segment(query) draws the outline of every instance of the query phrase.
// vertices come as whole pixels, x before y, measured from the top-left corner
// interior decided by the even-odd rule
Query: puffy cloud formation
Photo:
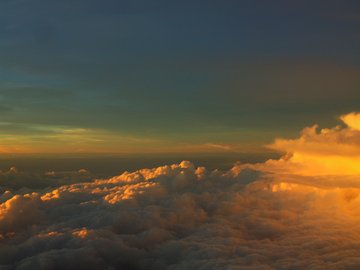
[[[270,160],[262,164],[258,164],[254,167],[258,169],[270,172],[298,174],[303,175],[352,175],[360,174],[360,113],[351,113],[340,117],[346,126],[337,126],[333,128],[324,128],[319,130],[319,125],[304,128],[299,139],[276,139],[270,148],[287,153],[279,160]]]
[[[360,113],[357,113],[353,112],[342,116],[340,118],[344,123],[352,129],[359,131],[360,131]]]
[[[345,120],[349,127],[338,127],[317,132],[313,129],[306,129],[298,140],[277,140],[273,145],[288,145],[286,157],[261,164],[238,164],[228,171],[209,171],[202,167],[197,168],[187,161],[176,164],[124,173],[115,177],[87,182],[72,183],[21,194],[16,191],[4,191],[0,198],[0,269],[360,269],[360,263],[360,195],[360,176],[349,166],[342,176],[338,169],[324,173],[325,167],[317,172],[309,163],[315,155],[314,146],[320,157],[357,158],[356,152],[351,150],[337,151],[339,144],[357,148],[358,131]],[[300,162],[294,155],[304,155]]]

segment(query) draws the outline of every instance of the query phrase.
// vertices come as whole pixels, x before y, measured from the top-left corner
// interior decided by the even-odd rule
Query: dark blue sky
[[[335,117],[346,112],[360,110],[360,1],[152,1],[74,0],[70,1],[38,0],[1,0],[0,6],[0,145],[6,152],[54,152],[58,151],[83,152],[200,151],[224,150],[247,151],[272,140],[274,136],[295,134],[305,125],[316,123],[329,125],[336,121]]]

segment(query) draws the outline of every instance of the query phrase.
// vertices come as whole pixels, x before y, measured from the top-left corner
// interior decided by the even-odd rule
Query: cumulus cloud
[[[268,171],[279,173],[288,173],[306,175],[352,175],[360,174],[360,114],[354,113],[341,116],[340,119],[344,122],[345,127],[339,125],[333,128],[326,128],[320,129],[318,125],[304,128],[299,138],[295,139],[276,139],[274,143],[268,146],[271,148],[285,153],[284,157],[279,160],[270,160],[262,164],[255,165],[258,169]]]
[[[360,131],[360,113],[356,113],[354,112],[341,116],[340,118],[346,125],[355,130]]]
[[[39,222],[41,213],[37,206],[41,203],[40,199],[39,194],[35,193],[31,193],[33,194],[16,195],[6,201],[0,205],[0,235],[5,238],[10,232],[10,235],[26,228],[35,223]]]
[[[350,148],[358,146],[356,125],[343,120],[348,126],[322,130],[318,133],[314,128],[306,129],[297,140],[278,140],[272,145],[287,153],[281,160],[272,160],[259,164],[237,164],[229,171],[209,171],[203,167],[196,168],[191,162],[186,161],[176,164],[124,173],[111,178],[77,183],[73,182],[55,187],[22,194],[12,191],[3,192],[1,196],[0,213],[0,269],[359,269],[360,221],[360,176],[349,165],[341,176],[339,168],[331,169],[326,175],[323,167],[316,171],[316,150],[325,158],[357,158],[357,153]],[[349,146],[349,150],[338,151],[340,144]],[[303,159],[295,159],[296,155],[302,155]]]

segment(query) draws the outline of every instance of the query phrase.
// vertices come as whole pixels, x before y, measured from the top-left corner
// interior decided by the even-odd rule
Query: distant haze
[[[88,155],[86,154],[80,155],[17,155],[13,156],[7,155],[0,156],[0,171],[6,171],[15,166],[19,171],[35,173],[44,173],[50,171],[62,172],[77,171],[80,169],[85,169],[90,171],[94,177],[109,177],[126,171],[132,171],[144,168],[150,168],[159,166],[165,164],[179,163],[183,160],[192,160],[196,166],[204,166],[210,169],[216,169],[227,170],[233,166],[238,161],[246,163],[262,162],[270,158],[275,158],[281,155],[274,152],[266,152],[268,153],[228,154],[201,154],[195,155],[187,154],[170,154],[156,155],[152,154],[144,155]]]

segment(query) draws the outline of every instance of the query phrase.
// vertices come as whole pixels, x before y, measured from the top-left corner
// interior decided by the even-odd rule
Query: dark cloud
[[[30,190],[41,189],[60,186],[65,184],[69,184],[75,182],[80,182],[91,181],[94,176],[90,174],[90,172],[84,169],[81,169],[77,171],[50,171],[43,173],[32,173],[19,171],[16,167],[12,167],[7,171],[0,171],[0,192],[12,191],[24,193]]]

